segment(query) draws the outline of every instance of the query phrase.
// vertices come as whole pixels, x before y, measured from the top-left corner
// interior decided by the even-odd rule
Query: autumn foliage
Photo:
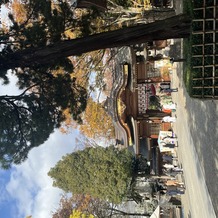
[[[110,118],[101,104],[96,102],[91,98],[89,98],[85,112],[83,118],[83,122],[84,124],[80,126],[80,129],[82,133],[91,138],[96,138],[105,137],[109,139],[114,136],[114,132],[113,125],[111,117]]]

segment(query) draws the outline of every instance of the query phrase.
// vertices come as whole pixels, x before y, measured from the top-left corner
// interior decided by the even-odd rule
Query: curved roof
[[[126,88],[130,88],[132,81],[132,75],[128,72],[132,71],[131,67],[132,61],[132,52],[130,47],[122,47],[124,48],[119,48],[119,52],[117,54],[114,67],[115,67],[113,75],[113,86],[110,97],[110,102],[111,107],[109,108],[113,109],[112,117],[114,121],[115,130],[116,134],[116,138],[120,140],[126,147],[132,144],[134,140],[132,139],[131,134],[130,128],[126,122],[126,110],[127,110],[125,102],[125,94]]]
[[[119,124],[120,124],[119,127],[124,129],[122,131],[124,130],[126,134],[126,146],[133,145],[135,141],[134,138],[134,127],[130,124],[132,124],[129,119],[130,117],[127,116],[126,111],[126,89],[129,84],[130,79],[129,78],[130,74],[129,71],[127,72],[126,73],[124,69],[123,71],[123,82],[121,85],[116,97],[116,111]]]

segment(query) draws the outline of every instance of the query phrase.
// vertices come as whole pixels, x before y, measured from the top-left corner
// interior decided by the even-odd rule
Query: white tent
[[[177,141],[177,139],[173,138],[166,138],[167,136],[171,137],[173,136],[173,132],[171,131],[161,131],[159,132],[158,143],[160,151],[161,152],[173,152],[174,147]]]
[[[160,216],[160,206],[157,206],[157,207],[153,213],[150,217],[151,218],[159,218]]]

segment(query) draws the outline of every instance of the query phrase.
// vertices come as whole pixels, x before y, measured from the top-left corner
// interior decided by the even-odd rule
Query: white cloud
[[[5,183],[4,179],[0,178],[0,204],[1,204],[7,201],[10,197],[6,190],[5,189],[4,185]]]
[[[75,150],[75,137],[77,137],[79,133],[76,130],[72,133],[68,135],[63,135],[57,129],[49,138],[45,143],[37,148],[32,149],[27,160],[23,164],[13,167],[9,183],[7,184],[6,189],[12,198],[17,201],[18,213],[13,216],[17,218],[22,218],[28,215],[32,215],[33,218],[47,218],[51,217],[51,211],[55,211],[58,206],[60,196],[62,192],[60,189],[52,187],[52,180],[47,174],[51,167],[55,165],[57,161],[61,159],[62,156]]]
[[[7,73],[8,78],[10,82],[8,85],[2,85],[2,82],[4,81],[0,80],[1,87],[0,92],[1,95],[17,95],[23,92],[22,91],[22,90],[19,89],[17,85],[18,80],[17,77],[12,74],[12,73],[10,69]]]

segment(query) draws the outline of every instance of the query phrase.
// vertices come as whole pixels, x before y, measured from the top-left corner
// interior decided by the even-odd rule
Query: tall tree
[[[50,74],[48,75],[43,73],[39,74],[32,71],[32,74],[25,73],[19,74],[20,80],[19,79],[20,87],[25,88],[21,94],[17,95],[4,95],[0,96],[0,117],[1,121],[0,126],[0,162],[3,168],[8,168],[13,163],[18,164],[25,160],[31,148],[41,145],[46,141],[55,128],[59,128],[61,123],[65,118],[62,111],[68,107],[72,115],[75,120],[81,121],[79,114],[86,108],[86,90],[73,82],[69,74],[58,74],[54,75]]]
[[[60,58],[55,64],[44,67],[43,66],[22,69],[18,68],[12,71],[12,74],[18,78],[17,87],[22,90],[20,95],[6,95],[0,96],[0,115],[1,119],[0,130],[0,165],[4,168],[9,168],[12,163],[19,164],[27,158],[28,153],[31,149],[44,143],[55,128],[59,128],[61,124],[65,119],[64,110],[68,110],[72,118],[80,123],[82,121],[80,115],[85,109],[87,96],[86,89],[78,84],[72,75],[73,69],[72,64],[67,58]],[[72,12],[67,4],[61,1],[57,1],[61,4],[55,5],[48,1],[37,0],[25,2],[13,1],[12,4],[13,15],[9,14],[12,24],[9,29],[1,29],[0,37],[2,50],[0,56],[8,52],[13,48],[15,50],[24,49],[28,47],[38,47],[45,46],[47,42],[53,43],[59,41],[63,36],[65,28],[69,27],[73,16]],[[0,71],[0,77],[6,85],[9,81],[7,75],[8,71]]]
[[[105,148],[101,147],[93,148],[87,148],[81,151],[76,152],[65,156],[62,160],[57,163],[55,167],[50,169],[48,175],[54,179],[53,185],[58,187],[62,189],[67,192],[71,192],[75,194],[89,194],[94,197],[109,201],[115,203],[120,203],[125,197],[128,192],[128,188],[131,180],[133,159],[132,154],[126,150],[118,150],[112,146]]]
[[[186,15],[179,15],[163,20],[147,24],[144,24],[132,27],[128,27],[117,30],[95,34],[81,38],[67,40],[50,45],[38,48],[30,48],[23,50],[14,51],[6,53],[0,56],[0,69],[3,70],[10,68],[23,67],[27,67],[43,65],[47,65],[53,63],[61,58],[70,56],[75,55],[79,55],[83,53],[95,50],[116,47],[149,41],[155,40],[175,38],[179,38],[188,37],[190,33],[190,21]]]

